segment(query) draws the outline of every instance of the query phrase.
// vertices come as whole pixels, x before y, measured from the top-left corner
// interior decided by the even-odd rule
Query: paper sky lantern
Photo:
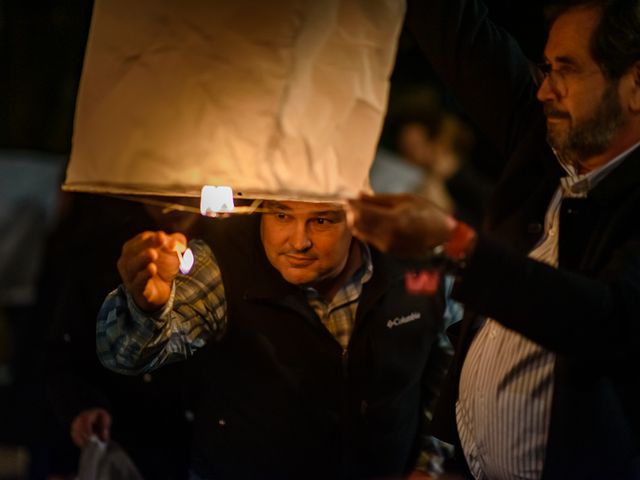
[[[389,76],[392,68],[405,7],[401,0],[96,0],[77,103],[72,151],[64,190],[127,195],[199,196],[204,185],[231,187],[234,196],[309,200],[338,199],[353,196],[368,185],[367,179],[387,105]]]

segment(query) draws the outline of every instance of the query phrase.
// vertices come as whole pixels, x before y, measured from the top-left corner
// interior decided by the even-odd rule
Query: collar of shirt
[[[545,215],[545,223],[544,234],[528,256],[557,267],[558,263],[558,244],[559,216],[560,206],[563,198],[586,198],[589,192],[598,184],[626,158],[631,151],[638,147],[638,142],[607,163],[585,174],[578,174],[575,168],[571,165],[566,165],[558,160],[568,175],[560,179],[560,185],[551,200]]]
[[[562,193],[565,198],[585,198],[590,190],[603,180],[609,173],[622,163],[629,153],[640,145],[640,141],[605,164],[585,174],[578,174],[574,166],[559,162],[568,175],[560,179]]]
[[[346,349],[354,326],[358,302],[364,284],[369,281],[373,273],[373,266],[371,253],[367,245],[359,242],[362,256],[362,264],[348,281],[343,285],[330,302],[326,302],[316,289],[309,287],[303,287],[307,300],[318,316],[322,323],[344,349]]]
[[[362,286],[369,281],[373,274],[373,266],[371,252],[368,246],[356,239],[359,245],[361,250],[362,261],[361,265],[352,276],[340,289],[328,306],[338,305],[353,300],[353,295],[348,294],[357,286],[357,295],[358,297]],[[318,291],[312,287],[302,287],[303,290],[308,300],[323,299]]]

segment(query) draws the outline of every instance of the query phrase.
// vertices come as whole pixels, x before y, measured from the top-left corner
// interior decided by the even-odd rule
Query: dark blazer
[[[410,0],[407,21],[422,49],[468,113],[495,144],[505,159],[503,174],[492,203],[485,233],[481,234],[474,255],[456,284],[455,297],[476,313],[489,316],[557,354],[550,428],[543,479],[591,478],[640,478],[640,429],[636,370],[640,348],[640,154],[637,149],[584,199],[563,200],[560,216],[559,265],[558,270],[525,257],[542,234],[544,215],[563,172],[545,140],[545,122],[541,106],[535,98],[536,86],[530,74],[530,65],[513,39],[487,19],[487,9],[476,0]],[[441,433],[456,442],[454,408],[460,369],[474,332],[474,316],[468,314],[459,331],[458,356],[452,372],[451,385],[441,404],[438,421]]]

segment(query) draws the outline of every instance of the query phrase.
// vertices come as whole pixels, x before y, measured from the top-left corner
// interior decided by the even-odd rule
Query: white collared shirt
[[[540,479],[543,470],[549,427],[553,392],[555,355],[516,332],[506,328],[493,319],[488,318],[475,337],[466,356],[460,379],[459,397],[456,406],[457,427],[467,462],[476,479]],[[562,165],[569,175],[562,178],[546,212],[543,236],[530,253],[529,257],[557,268],[560,209],[563,198],[583,198],[618,165],[640,142],[600,167],[580,176],[571,166]]]

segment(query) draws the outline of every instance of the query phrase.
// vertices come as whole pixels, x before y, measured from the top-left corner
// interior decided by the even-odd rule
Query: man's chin
[[[549,145],[557,151],[559,150],[563,150],[566,143],[566,134],[557,126],[553,127],[549,126],[547,130],[547,141]]]
[[[294,285],[300,286],[311,285],[317,281],[317,275],[312,272],[306,271],[303,269],[289,268],[280,270],[280,272],[285,281]]]

